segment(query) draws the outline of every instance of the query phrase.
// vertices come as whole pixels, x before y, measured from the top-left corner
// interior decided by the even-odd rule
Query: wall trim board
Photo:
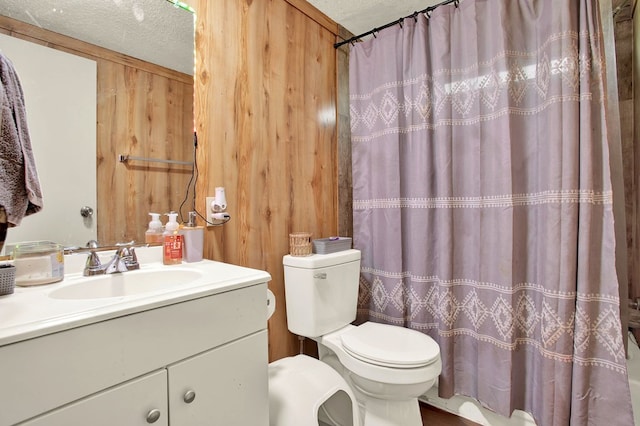
[[[15,19],[0,15],[0,32],[8,35],[76,55],[95,60],[102,59],[128,66],[184,83],[191,84],[193,81],[193,76],[164,67],[147,62],[70,37],[34,26]]]
[[[288,3],[330,32],[337,37],[339,34],[339,27],[337,23],[332,20],[323,13],[316,8],[305,0],[284,0]]]

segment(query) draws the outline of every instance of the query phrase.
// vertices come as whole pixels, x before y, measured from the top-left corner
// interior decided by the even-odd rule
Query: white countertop
[[[133,278],[135,274],[143,274],[147,271],[161,271],[165,270],[196,271],[200,274],[199,278],[182,284],[144,293],[117,297],[109,297],[90,299],[65,299],[53,298],[49,295],[56,290],[87,280],[86,285],[91,285],[91,280],[105,277],[82,277],[82,270],[87,254],[76,254],[65,256],[65,278],[61,282],[39,286],[25,287],[16,287],[13,294],[0,297],[0,346],[133,313],[240,288],[267,282],[271,280],[271,276],[264,271],[218,262],[206,260],[178,265],[164,266],[161,261],[161,247],[135,249],[140,263],[140,271],[124,272]],[[101,253],[101,258],[109,258],[109,253]]]

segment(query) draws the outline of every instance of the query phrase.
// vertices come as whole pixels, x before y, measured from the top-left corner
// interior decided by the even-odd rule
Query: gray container
[[[352,238],[348,237],[330,237],[328,238],[316,239],[312,241],[313,253],[320,254],[328,254],[351,249],[352,243]]]
[[[12,294],[14,292],[15,284],[15,266],[7,264],[2,264],[4,265],[0,265],[0,296]]]

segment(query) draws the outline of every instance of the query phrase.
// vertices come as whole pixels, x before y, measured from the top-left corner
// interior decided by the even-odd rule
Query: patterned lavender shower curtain
[[[458,6],[441,6],[428,17],[421,15],[378,33],[377,37],[350,48],[350,88],[353,155],[354,245],[363,252],[359,309],[361,319],[397,324],[426,332],[439,343],[444,364],[439,386],[440,396],[467,395],[506,417],[516,408],[531,412],[539,425],[633,425],[620,321],[618,291],[614,257],[615,244],[605,116],[604,65],[597,0],[463,0]]]

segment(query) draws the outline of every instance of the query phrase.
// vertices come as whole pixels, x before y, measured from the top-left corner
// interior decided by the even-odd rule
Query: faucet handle
[[[129,256],[131,257],[131,261],[135,262],[136,263],[138,262],[134,247],[130,247],[132,248],[129,248]]]
[[[87,258],[84,270],[83,275],[88,276],[97,275],[102,273],[102,266],[99,257],[96,252],[92,250]]]
[[[86,266],[91,267],[99,267],[101,266],[101,262],[99,258],[99,257],[95,251],[91,251],[88,257],[86,262]]]
[[[116,246],[118,247],[117,256],[121,258],[126,266],[126,270],[134,270],[140,268],[135,252],[135,241],[133,240],[126,243],[117,243]]]
[[[130,248],[132,248],[135,243],[134,239],[133,241],[122,243],[116,243],[115,246],[117,250],[118,255],[123,256],[127,255]]]
[[[85,247],[94,249],[99,247],[98,241],[94,239],[91,240],[90,240],[86,243]]]
[[[113,247],[116,249],[115,256],[122,258],[123,257],[128,255],[128,251],[129,247],[131,247],[133,243],[133,241],[132,241],[128,243],[115,243]]]
[[[125,263],[127,267],[127,270],[135,270],[140,268],[140,266],[135,253],[135,247],[131,247],[127,249],[128,253],[125,257]]]

